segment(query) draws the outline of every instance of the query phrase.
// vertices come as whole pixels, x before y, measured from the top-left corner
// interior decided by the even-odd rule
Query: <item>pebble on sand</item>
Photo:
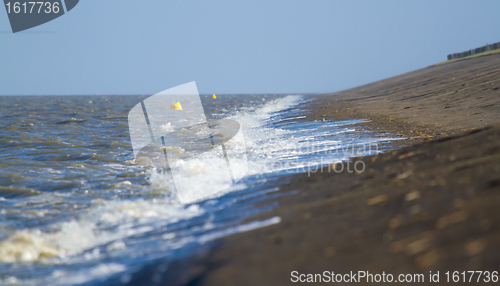
[[[429,248],[430,247],[430,243],[429,239],[425,238],[418,240],[408,244],[406,247],[406,253],[410,255],[414,255],[423,251]]]
[[[436,251],[431,251],[427,253],[416,258],[415,260],[415,264],[421,269],[426,268],[433,265],[438,261],[439,257],[439,256]]]
[[[392,218],[389,222],[389,228],[391,229],[395,229],[399,227],[402,223],[402,216],[400,215],[395,216],[397,217]]]
[[[335,247],[331,246],[324,248],[323,251],[323,255],[328,258],[331,257],[332,257],[336,254],[336,250]]]
[[[460,211],[440,218],[436,221],[436,228],[441,229],[453,224],[455,224],[466,220],[467,219],[467,215],[464,211]]]
[[[414,191],[412,192],[411,192],[405,195],[405,200],[407,201],[411,201],[417,199],[421,198],[420,197],[420,193],[418,191]]]
[[[482,240],[478,239],[479,240],[476,240],[466,244],[464,248],[465,252],[465,254],[469,256],[473,256],[478,254],[482,252],[485,248],[485,244]]]
[[[380,195],[373,198],[367,200],[367,205],[369,206],[377,204],[388,200],[388,199],[387,195]]]

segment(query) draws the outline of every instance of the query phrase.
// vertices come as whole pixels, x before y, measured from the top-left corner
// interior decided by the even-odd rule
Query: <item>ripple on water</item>
[[[0,197],[2,197],[5,199],[10,199],[24,197],[37,195],[41,194],[41,192],[35,189],[31,188],[20,187],[12,186],[0,186]]]

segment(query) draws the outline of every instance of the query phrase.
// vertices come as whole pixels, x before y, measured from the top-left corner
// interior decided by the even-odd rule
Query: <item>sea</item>
[[[129,132],[128,115],[131,109],[148,96],[0,96],[0,285],[127,285],[135,273],[153,263],[164,263],[167,272],[169,263],[195,255],[214,246],[219,238],[281,223],[282,217],[270,216],[265,219],[251,219],[258,214],[263,214],[279,206],[278,197],[293,194],[278,192],[280,185],[288,183],[293,174],[323,171],[321,167],[343,161],[353,162],[364,156],[387,151],[393,138],[387,134],[374,133],[361,129],[363,118],[345,121],[308,120],[308,106],[313,99],[312,95],[218,95],[216,99],[209,95],[200,96],[207,120],[231,119],[239,123],[241,140],[233,148],[245,156],[244,172],[239,180],[227,186],[220,186],[192,175],[207,174],[213,179],[223,173],[224,165],[208,164],[199,152],[180,161],[186,168],[178,176],[189,179],[190,189],[211,194],[190,203],[181,203],[172,185],[171,176],[154,166],[141,164],[135,158]],[[365,171],[361,159],[356,171]],[[214,187],[221,190],[213,195]]]

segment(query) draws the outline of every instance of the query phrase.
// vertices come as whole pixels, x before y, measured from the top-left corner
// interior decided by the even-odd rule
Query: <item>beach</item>
[[[293,270],[300,274],[313,274],[331,271],[342,273],[353,271],[367,271],[371,273],[414,274],[425,274],[424,284],[437,284],[429,282],[429,273],[440,272],[440,284],[446,282],[446,271],[498,271],[500,264],[500,193],[500,54],[433,66],[340,92],[315,96],[313,101],[299,106],[307,117],[295,120],[325,121],[355,119],[369,119],[356,125],[367,130],[389,134],[403,139],[392,142],[395,150],[372,156],[355,158],[363,161],[366,167],[363,172],[334,172],[322,171],[293,175],[278,190],[282,194],[261,204],[278,203],[278,207],[249,219],[252,220],[281,216],[281,223],[255,230],[229,236],[216,241],[215,247],[188,259],[173,262],[160,280],[172,285],[291,285]],[[135,275],[131,283],[150,285],[152,274],[159,270],[154,264]],[[470,284],[460,281],[454,284]]]

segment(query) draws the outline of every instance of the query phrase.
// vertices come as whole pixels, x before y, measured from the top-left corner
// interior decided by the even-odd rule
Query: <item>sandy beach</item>
[[[216,247],[196,257],[172,263],[161,280],[173,285],[290,285],[292,270],[305,275],[332,271],[339,273],[362,270],[372,273],[413,274],[424,273],[427,285],[429,271],[440,271],[440,285],[445,281],[445,272],[478,270],[485,271],[498,271],[500,266],[500,193],[500,54],[433,66],[345,91],[315,96],[313,103],[302,106],[308,120],[370,119],[357,127],[379,132],[386,132],[404,139],[393,142],[396,150],[383,154],[361,158],[367,167],[363,173],[348,173],[320,172],[295,175],[279,190],[284,195],[265,203],[278,202],[280,207],[251,219],[262,219],[279,215],[283,221],[276,225],[227,237],[217,241]],[[139,272],[130,283],[148,285],[157,265]]]

